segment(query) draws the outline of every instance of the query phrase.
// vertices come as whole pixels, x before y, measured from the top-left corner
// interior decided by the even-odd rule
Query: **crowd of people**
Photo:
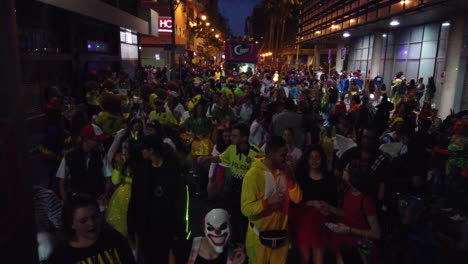
[[[441,120],[433,106],[436,86],[432,77],[425,85],[423,79],[407,81],[401,72],[396,74],[388,88],[380,75],[366,82],[359,71],[331,75],[297,70],[281,73],[266,70],[227,76],[218,68],[189,66],[181,69],[179,81],[168,81],[167,70],[150,67],[140,69],[132,80],[126,75],[91,74],[85,85],[86,97],[82,104],[75,98],[66,98],[57,91],[51,92],[46,106],[47,120],[46,138],[36,149],[50,178],[48,188],[35,185],[34,202],[41,260],[45,263],[234,263],[287,263],[289,254],[296,249],[301,263],[328,263],[330,254],[337,263],[378,263],[382,258],[390,234],[404,234],[405,239],[421,222],[418,200],[427,204],[443,200],[442,207],[450,211],[451,221],[464,221],[468,207],[468,112],[455,113]],[[190,196],[205,201],[211,209],[203,220],[204,236],[190,237]]]

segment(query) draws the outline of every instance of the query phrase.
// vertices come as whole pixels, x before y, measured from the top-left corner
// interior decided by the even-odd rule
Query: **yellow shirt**
[[[104,134],[110,136],[114,136],[117,131],[121,129],[123,121],[123,117],[121,116],[111,114],[108,112],[100,112],[94,122],[101,128]]]
[[[230,145],[224,152],[219,155],[219,157],[222,163],[230,167],[231,167],[232,176],[233,178],[242,179],[244,178],[244,176],[250,168],[252,163],[256,157],[256,156],[263,155],[262,151],[254,145],[250,145],[250,148],[247,156],[243,154],[239,153],[237,145]]]
[[[288,188],[286,177],[282,171],[278,170],[273,172],[265,165],[261,159],[256,159],[252,165],[252,167],[247,173],[243,181],[241,197],[241,211],[256,228],[260,231],[286,229],[288,222],[288,214],[289,200],[297,204],[301,201],[303,193],[296,183],[292,188]],[[277,192],[281,192],[286,193],[282,210],[272,210],[267,208],[264,201]]]
[[[149,115],[149,119],[152,120],[156,120],[160,122],[161,124],[166,125],[170,124],[175,125],[177,125],[177,121],[171,111],[166,111],[159,113],[155,111],[157,110],[153,110]]]
[[[158,97],[157,94],[153,93],[151,93],[149,97],[149,102],[148,102],[151,108],[152,109],[156,109],[155,103],[155,99]]]
[[[86,100],[89,105],[93,105],[98,106],[100,105],[99,99],[100,101],[100,97],[97,93],[87,92],[86,95]]]
[[[211,154],[213,148],[213,144],[211,140],[206,138],[201,138],[203,139],[196,139],[192,142],[191,153],[191,154],[193,157],[198,156],[206,156]]]

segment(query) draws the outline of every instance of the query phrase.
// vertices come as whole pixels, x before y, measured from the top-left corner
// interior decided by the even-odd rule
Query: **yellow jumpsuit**
[[[287,183],[286,176],[280,171],[271,172],[264,164],[262,160],[255,160],[251,168],[244,177],[241,196],[241,211],[249,219],[249,224],[246,237],[246,249],[249,260],[249,263],[258,264],[285,264],[288,251],[288,242],[282,246],[274,249],[262,245],[258,236],[251,227],[251,222],[259,231],[287,229],[288,219],[288,208],[290,200],[298,204],[302,198],[302,191],[296,183],[292,188],[287,188]],[[275,194],[277,192],[283,192],[287,193],[282,209],[274,211],[266,207],[266,199]]]

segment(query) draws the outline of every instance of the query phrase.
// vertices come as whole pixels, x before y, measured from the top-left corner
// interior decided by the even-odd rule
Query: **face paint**
[[[205,235],[209,242],[213,247],[218,254],[222,253],[230,237],[230,231],[229,214],[225,210],[221,209],[213,209],[205,216],[204,223]]]

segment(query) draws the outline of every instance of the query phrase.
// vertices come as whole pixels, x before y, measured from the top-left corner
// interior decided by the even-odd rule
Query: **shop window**
[[[424,26],[424,41],[428,41],[437,40],[439,36],[439,33],[440,25],[437,23],[433,24],[429,24]]]
[[[399,35],[399,42],[400,44],[407,43],[409,42],[410,38],[410,33],[411,33],[410,29],[404,29],[406,30],[402,30]]]
[[[412,43],[416,42],[420,42],[422,41],[424,28],[423,26],[420,26],[412,28],[411,33],[411,41]]]
[[[397,56],[399,56],[396,58],[401,59],[406,59],[408,55],[408,48],[409,50],[408,44],[402,44],[398,46],[398,52]]]
[[[435,58],[437,49],[437,41],[426,41],[422,43],[422,47],[421,58]]]
[[[404,72],[406,77],[408,81],[412,79],[417,80],[418,75],[419,63],[420,63],[419,60],[409,60],[408,59],[407,64],[406,72]]]
[[[409,49],[408,56],[409,59],[419,59],[421,54],[421,43],[413,43],[409,45]]]
[[[427,82],[428,78],[433,75],[435,64],[435,59],[421,59],[420,62],[420,68],[418,74],[418,78],[421,77],[423,77],[424,78],[424,82]]]

